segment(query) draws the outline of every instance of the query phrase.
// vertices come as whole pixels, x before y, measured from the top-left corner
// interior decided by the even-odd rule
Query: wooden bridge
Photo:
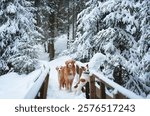
[[[85,92],[87,100],[88,99],[140,99],[143,98],[137,95],[131,91],[128,90],[111,80],[107,78],[103,75],[99,73],[94,71],[90,71],[90,83],[89,81],[86,85],[86,92]],[[47,98],[47,94],[49,78],[49,68],[47,68],[44,66],[40,73],[35,77],[33,83],[32,81],[32,86],[28,87],[27,91],[22,95],[20,97],[19,93],[22,90],[15,90],[15,93],[19,94],[15,96],[19,96],[18,98],[21,99],[45,99]],[[16,84],[10,83],[12,88],[13,87],[17,85],[14,85]],[[13,94],[13,92],[12,92],[9,94]],[[6,90],[4,94],[7,92]],[[12,99],[11,97],[10,95],[10,99]],[[6,97],[9,98],[9,96]]]

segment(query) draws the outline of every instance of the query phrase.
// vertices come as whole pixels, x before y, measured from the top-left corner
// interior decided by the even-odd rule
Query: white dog
[[[77,94],[79,94],[83,91],[81,91],[83,86],[88,82],[89,82],[89,74],[88,63],[87,65],[83,67],[84,66],[81,67],[82,71],[82,73],[77,84],[74,86],[75,92]]]

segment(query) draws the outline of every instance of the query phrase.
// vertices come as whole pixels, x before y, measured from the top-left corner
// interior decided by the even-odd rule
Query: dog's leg
[[[80,79],[80,80],[76,86],[76,94],[78,95],[82,93],[82,89],[86,83],[87,81],[83,79]]]
[[[66,90],[69,90],[69,80],[67,80],[66,83]]]
[[[59,82],[59,90],[61,90],[61,82]]]
[[[71,87],[70,80],[68,80],[68,89],[67,89],[69,93],[71,91]]]
[[[82,91],[81,90],[83,86],[82,83],[79,83],[77,88],[76,93],[78,95],[80,95]]]

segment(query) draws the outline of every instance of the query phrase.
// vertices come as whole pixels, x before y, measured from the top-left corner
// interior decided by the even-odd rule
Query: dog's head
[[[59,73],[62,69],[63,71],[63,66],[57,66],[56,69]]]
[[[87,63],[85,66],[81,66],[82,72],[89,72],[89,68]]]
[[[69,68],[71,68],[75,66],[75,61],[73,60],[69,60],[65,62],[66,66]]]

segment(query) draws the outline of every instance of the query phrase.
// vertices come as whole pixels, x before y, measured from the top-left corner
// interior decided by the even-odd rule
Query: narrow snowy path
[[[58,81],[57,72],[55,68],[58,66],[63,65],[64,65],[64,63],[67,59],[71,59],[70,58],[69,56],[63,56],[65,57],[61,57],[54,60],[49,63],[51,71],[50,69],[50,73],[49,84],[48,90],[48,94],[47,99],[85,99],[85,95],[83,94],[77,95],[73,92],[69,92],[64,89],[60,90],[59,91]]]

